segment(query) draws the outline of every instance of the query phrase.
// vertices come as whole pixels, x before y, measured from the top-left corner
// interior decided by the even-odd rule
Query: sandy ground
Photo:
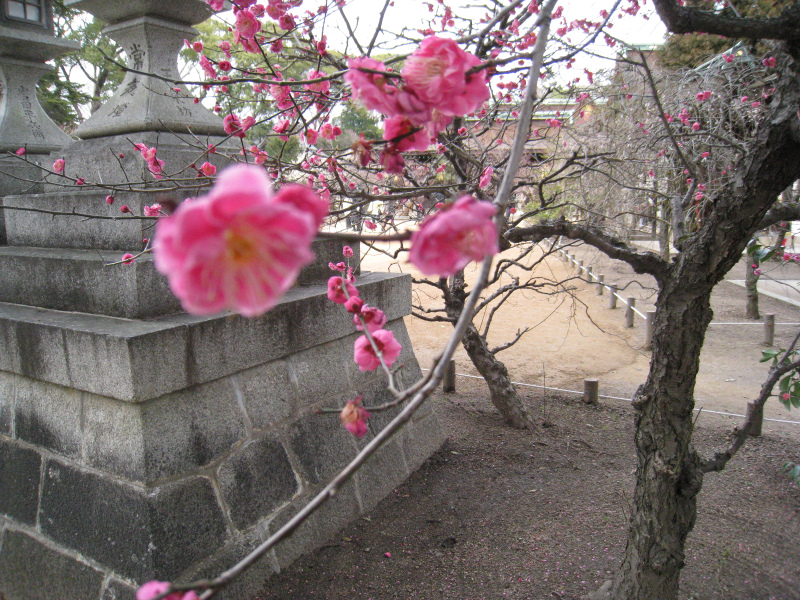
[[[578,278],[574,267],[555,256],[550,256],[534,268],[533,275],[542,285],[541,292],[521,291],[512,296],[497,313],[490,329],[489,340],[492,345],[499,345],[513,338],[519,328],[532,328],[517,344],[498,355],[508,368],[513,380],[525,384],[580,391],[586,378],[599,379],[604,402],[626,404],[638,386],[645,381],[649,368],[649,352],[644,350],[645,322],[637,315],[634,328],[626,329],[623,303],[618,301],[616,309],[609,309],[608,294],[596,295],[597,287]],[[760,363],[764,326],[744,318],[745,290],[725,280],[716,287],[712,302],[714,317],[706,338],[696,390],[696,407],[705,409],[701,418],[734,425],[742,418],[716,414],[710,411],[743,415],[748,401],[755,397],[767,372],[767,364]],[[636,307],[643,313],[654,308],[655,284],[651,277],[635,275],[626,264],[609,259],[591,247],[580,245],[570,248],[570,253],[620,289],[619,296],[636,298]],[[452,327],[447,323],[432,323],[409,317],[405,320],[420,363],[426,369],[434,355],[443,345]],[[800,324],[800,310],[797,306],[762,295],[760,299],[761,314],[775,314],[775,347],[786,346],[798,329],[787,323]],[[765,418],[791,422],[765,421],[764,431],[778,431],[800,436],[800,413],[786,410],[778,401],[770,400],[765,408]],[[374,251],[367,251],[362,262],[362,269],[401,271],[420,277],[402,256],[397,261]],[[432,287],[415,285],[414,302],[429,309],[441,305]],[[456,353],[457,373],[478,376],[463,350]],[[743,279],[744,265],[743,261],[728,274],[731,279]],[[540,258],[544,251],[536,249],[528,263]],[[475,274],[475,266],[467,269],[468,279]],[[542,394],[539,388],[527,388],[529,392]],[[798,277],[793,270],[782,277]],[[460,377],[459,385],[467,383],[466,378]]]

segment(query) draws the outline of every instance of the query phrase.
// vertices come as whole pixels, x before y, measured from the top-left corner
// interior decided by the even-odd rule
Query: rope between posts
[[[759,322],[711,322],[710,325],[722,326],[743,325],[754,325],[763,326],[763,323]],[[626,303],[626,298],[613,291],[611,286],[607,285],[602,286],[611,293],[621,302]],[[569,256],[567,252],[561,248],[558,248],[557,251],[564,256],[568,258],[570,262],[577,265],[577,260]],[[587,270],[588,282],[591,284],[593,280],[597,280],[599,283],[599,278],[593,273],[589,273]],[[635,307],[632,307],[633,312],[643,319],[646,319],[646,315]],[[800,323],[773,323],[777,326],[800,326]]]
[[[570,393],[578,395],[584,395],[582,391],[562,389],[512,381],[512,384],[519,386]],[[745,418],[745,415],[721,411],[717,411],[703,408],[695,408],[694,411],[698,412],[702,410],[702,412],[734,417]],[[767,421],[790,424],[800,425],[800,421],[783,420],[764,417],[763,420]],[[599,398],[619,400],[632,402],[632,398],[627,398],[598,394]],[[475,379],[483,379],[483,377],[460,373],[456,373],[457,376]],[[429,371],[429,369],[420,369],[423,371]]]

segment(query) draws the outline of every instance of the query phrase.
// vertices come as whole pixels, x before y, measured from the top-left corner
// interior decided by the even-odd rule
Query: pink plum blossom
[[[151,581],[142,585],[138,590],[136,596],[136,600],[152,600],[167,591],[170,585],[168,582]],[[166,595],[163,600],[197,600],[198,596],[194,591],[183,592],[177,591]]]
[[[238,43],[241,37],[252,38],[261,30],[261,24],[255,16],[250,10],[245,9],[243,10],[239,10],[236,15],[235,32],[235,43]]]
[[[206,0],[206,2],[213,11],[219,11],[223,10],[223,6],[224,4],[223,0]],[[138,598],[137,598],[137,600],[143,600]]]
[[[121,262],[125,264],[132,264],[134,261],[134,255],[130,253],[125,253],[121,258]]]
[[[60,158],[56,160],[55,160],[53,164],[53,170],[54,172],[59,174],[63,174],[65,167],[65,160]]]
[[[314,226],[317,230],[322,224],[328,213],[328,202],[323,200],[310,188],[303,185],[295,184],[288,184],[283,186],[274,198],[275,203],[282,203],[290,205],[299,211],[310,216],[313,220]]]
[[[424,274],[445,277],[452,275],[472,261],[478,261],[489,255],[494,255],[499,251],[496,227],[492,220],[496,208],[489,202],[475,200],[475,198],[467,195],[460,198],[450,207],[426,218],[419,229],[412,234],[409,261],[413,264]]]
[[[424,129],[417,129],[409,119],[404,117],[392,117],[384,121],[384,128],[383,139],[387,141],[393,141],[398,151],[403,152],[411,150],[426,151],[430,144],[430,137]]]
[[[203,54],[201,54],[199,59],[199,63],[202,69],[208,78],[215,79],[217,74],[210,60]]]
[[[791,397],[791,394],[788,392],[786,392],[782,394],[782,399],[785,401],[789,401]]]
[[[26,153],[26,149],[23,147],[21,147],[15,151],[15,154],[18,156],[24,156]]]
[[[204,176],[210,177],[216,174],[216,166],[207,161],[201,165],[200,170]]]
[[[394,363],[403,347],[396,341],[392,332],[384,329],[379,329],[371,333],[373,339],[387,367],[391,367]],[[366,335],[363,335],[356,340],[354,347],[354,359],[361,371],[372,371],[379,367],[381,363],[376,352]]]
[[[160,214],[162,207],[160,203],[156,203],[150,206],[146,205],[142,208],[145,216],[152,217],[156,217]]]
[[[368,57],[358,57],[348,61],[349,70],[344,76],[345,81],[351,86],[354,98],[360,100],[367,109],[379,111],[384,114],[393,114],[390,101],[389,95],[397,92],[398,88],[391,83],[391,79],[381,74],[365,72],[359,69],[367,69],[371,71],[387,72],[387,67],[381,62]]]
[[[334,276],[329,279],[328,284],[327,296],[332,301],[338,304],[345,304],[350,297],[355,297],[359,295],[357,288],[345,281],[347,288],[347,295],[342,287],[343,283],[343,278]]]
[[[406,84],[422,101],[446,115],[465,115],[479,108],[490,96],[486,80],[486,70],[480,70],[467,76],[467,71],[482,64],[478,58],[462,49],[454,40],[431,36],[424,39],[420,45],[406,61],[401,73]]]
[[[366,421],[370,418],[370,413],[360,404],[363,398],[361,395],[353,400],[347,402],[345,407],[340,414],[340,418],[343,425],[349,432],[359,438],[363,437],[368,432]]]
[[[494,171],[493,167],[489,166],[483,172],[480,178],[479,183],[479,187],[483,189],[487,188],[490,185],[492,176]]]
[[[255,119],[251,115],[241,120],[234,114],[230,114],[223,118],[223,126],[227,134],[233,135],[242,139],[244,138],[247,130],[255,124]]]
[[[385,325],[387,320],[384,312],[378,308],[365,305],[363,305],[360,310],[360,314],[355,314],[353,320],[354,324],[358,331],[363,331],[364,327],[361,320],[362,318],[368,332],[372,333],[380,329]]]
[[[168,278],[170,287],[187,311],[196,314],[210,314],[229,309],[246,316],[257,316],[271,309],[287,289],[292,286],[301,268],[314,258],[310,247],[317,231],[315,215],[299,209],[296,204],[281,195],[292,195],[283,192],[274,196],[270,180],[260,167],[243,164],[225,168],[207,195],[181,204],[171,216],[159,219],[153,246],[156,268]]]
[[[345,309],[350,313],[355,315],[357,317],[361,312],[364,303],[363,299],[357,296],[351,296],[344,304]]]

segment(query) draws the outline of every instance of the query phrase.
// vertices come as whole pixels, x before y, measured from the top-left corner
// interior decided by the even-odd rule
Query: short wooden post
[[[651,350],[653,337],[656,311],[648,311],[646,314],[646,325],[645,348],[647,350]]]
[[[593,278],[593,267],[587,265],[586,270],[587,280],[590,284],[591,283]]]
[[[766,314],[764,318],[764,338],[763,345],[768,346],[772,346],[774,343],[775,314]]]
[[[616,309],[617,303],[617,286],[613,284],[609,284],[609,309]]]
[[[576,260],[577,274],[580,276],[582,274],[583,270],[583,261],[579,260],[577,262]]]
[[[599,379],[585,379],[584,384],[583,399],[584,403],[594,405],[598,404],[599,392]]]
[[[456,392],[456,365],[455,360],[451,359],[448,364],[444,375],[443,382],[443,392]]]
[[[763,406],[757,406],[755,402],[748,402],[747,406],[746,417],[748,420],[753,418],[748,434],[750,436],[757,437],[761,435],[763,422]]]
[[[599,274],[598,276],[597,274],[597,286],[596,291],[597,295],[603,295],[604,291],[604,276],[603,274]]]
[[[626,300],[625,325],[628,329],[634,327],[634,319],[635,315],[634,311],[635,303],[635,297],[628,297]]]

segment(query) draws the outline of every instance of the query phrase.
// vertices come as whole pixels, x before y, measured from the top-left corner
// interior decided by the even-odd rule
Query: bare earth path
[[[643,321],[626,330],[622,309],[607,309],[607,296],[597,297],[593,286],[574,280],[575,300],[528,294],[505,307],[492,330],[495,344],[508,339],[519,327],[544,322],[501,356],[515,381],[540,385],[545,377],[547,386],[580,390],[584,377],[600,378],[601,393],[621,399],[604,399],[599,407],[586,407],[576,397],[528,387],[519,388],[536,419],[553,425],[529,431],[513,431],[503,424],[486,397],[485,385],[478,379],[459,378],[456,394],[440,394],[433,400],[451,438],[444,448],[373,512],[336,536],[331,543],[267,582],[259,599],[345,598],[431,600],[576,598],[600,586],[614,571],[622,553],[633,468],[632,413],[627,400],[646,376],[649,356],[643,350]],[[780,472],[785,460],[800,461],[800,424],[765,422],[763,436],[748,443],[724,473],[708,475],[700,497],[698,524],[690,537],[682,583],[682,598],[701,600],[765,599],[785,600],[800,599],[800,490]],[[709,412],[743,413],[767,370],[759,361],[763,328],[757,325],[712,326],[707,337],[697,389],[697,405],[705,408],[699,419],[695,442],[705,454],[726,445],[728,431],[742,419]],[[408,319],[409,331],[423,368],[449,332],[450,325]],[[744,322],[744,290],[723,282],[713,297],[714,323]],[[608,282],[624,284],[635,279],[628,269],[581,247],[576,253]],[[800,323],[800,308],[762,297],[761,313],[775,313],[777,323]],[[653,303],[652,283],[638,277],[644,287],[630,286],[621,294],[637,296],[637,306],[644,310]],[[561,279],[575,272],[553,256],[547,259],[541,275]],[[363,268],[408,271],[408,266],[368,255]],[[770,400],[766,417],[800,422],[800,411],[789,412]],[[786,344],[796,329],[778,325],[775,343]],[[457,356],[459,373],[475,374],[465,355]],[[436,304],[419,291],[427,307]]]

